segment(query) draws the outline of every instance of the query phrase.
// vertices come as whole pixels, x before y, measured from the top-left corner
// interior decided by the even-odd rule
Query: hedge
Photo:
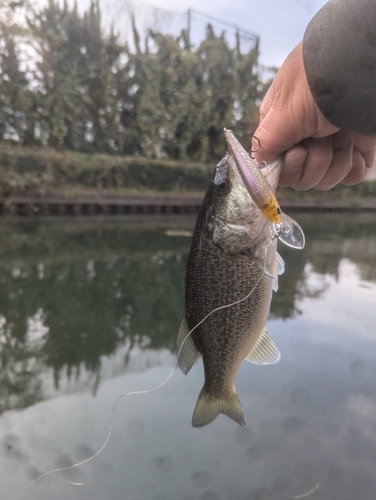
[[[15,191],[30,190],[41,192],[52,191],[67,191],[93,188],[97,190],[136,191],[201,191],[205,190],[211,175],[214,165],[150,159],[134,156],[117,156],[97,154],[87,154],[68,151],[58,151],[48,148],[38,148],[16,147],[0,145],[0,193],[5,196]]]
[[[0,198],[4,198],[16,191],[59,192],[67,194],[95,189],[99,190],[123,192],[148,191],[205,192],[215,164],[207,165],[200,163],[192,163],[159,159],[155,160],[137,156],[121,156],[98,154],[87,154],[69,151],[59,151],[49,148],[33,148],[0,144]],[[376,181],[365,181],[352,187],[338,185],[328,192],[312,190],[302,192],[287,188],[279,188],[279,199],[284,200],[322,200],[335,198],[349,200],[361,198],[376,198]]]

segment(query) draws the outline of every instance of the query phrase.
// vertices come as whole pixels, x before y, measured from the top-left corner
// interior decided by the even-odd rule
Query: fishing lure
[[[298,223],[282,211],[275,195],[269,183],[254,160],[237,139],[232,131],[225,128],[224,133],[228,146],[235,160],[246,187],[250,195],[255,203],[267,219],[272,222],[275,234],[278,239],[288,246],[298,249],[302,249],[305,244],[305,237],[303,231]]]

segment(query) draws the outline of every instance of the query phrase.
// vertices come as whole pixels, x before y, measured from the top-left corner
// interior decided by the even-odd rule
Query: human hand
[[[372,167],[375,157],[376,137],[339,129],[331,124],[320,111],[313,98],[306,77],[301,42],[289,55],[279,70],[260,107],[260,124],[254,134],[260,142],[260,149],[255,154],[257,160],[269,163],[286,150],[285,163],[278,183],[283,186],[290,186],[298,190],[306,190],[314,187],[320,190],[327,190],[339,183],[353,185],[362,181],[368,169]],[[255,140],[253,146],[259,146]]]

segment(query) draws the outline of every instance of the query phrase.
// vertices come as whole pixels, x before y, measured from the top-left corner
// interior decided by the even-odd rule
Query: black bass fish
[[[278,275],[284,272],[284,262],[277,252],[277,233],[274,222],[267,218],[251,196],[253,187],[246,184],[231,148],[217,166],[203,201],[196,223],[186,271],[185,309],[178,336],[178,365],[186,375],[200,354],[203,358],[205,377],[205,382],[197,401],[192,420],[193,427],[200,427],[212,422],[221,412],[241,425],[245,425],[245,416],[235,388],[235,378],[243,358],[257,364],[271,364],[279,361],[280,354],[265,327],[269,312],[273,289],[278,289]],[[268,196],[275,191],[283,161],[281,157],[262,171],[256,167],[265,180],[264,191]],[[299,231],[294,229],[294,240]],[[260,188],[259,197],[263,194]],[[295,246],[300,248],[299,241]]]

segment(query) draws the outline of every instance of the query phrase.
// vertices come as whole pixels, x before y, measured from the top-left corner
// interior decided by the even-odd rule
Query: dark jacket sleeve
[[[376,0],[330,0],[311,21],[306,30],[303,41],[303,54],[305,68],[309,85],[314,98],[319,108],[327,119],[337,127],[367,134],[376,134]]]

